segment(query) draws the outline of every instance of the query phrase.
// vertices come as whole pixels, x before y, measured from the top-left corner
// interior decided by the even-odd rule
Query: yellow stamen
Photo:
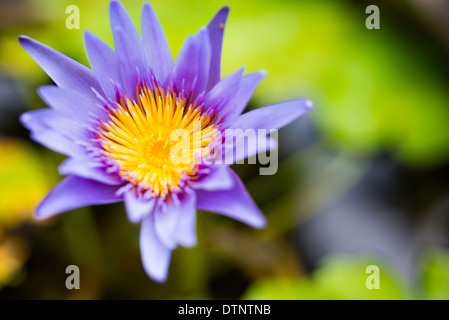
[[[209,144],[216,131],[217,123],[217,114],[209,116],[203,112],[203,108],[192,102],[192,98],[179,97],[176,92],[155,87],[152,89],[147,86],[138,86],[136,93],[138,98],[134,101],[128,97],[120,98],[116,107],[109,112],[109,120],[101,124],[98,134],[104,154],[119,166],[119,174],[136,187],[139,186],[143,192],[150,190],[154,196],[163,197],[181,187],[182,180],[195,178],[198,165],[194,160],[194,155],[202,155],[207,154]],[[184,129],[189,134],[189,139],[174,140],[171,136],[172,132],[177,129]],[[176,151],[182,150],[181,155]],[[177,161],[172,160],[177,157]]]

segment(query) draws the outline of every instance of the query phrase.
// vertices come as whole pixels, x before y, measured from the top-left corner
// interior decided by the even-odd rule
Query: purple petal
[[[164,87],[174,66],[172,54],[163,29],[156,14],[150,4],[146,2],[143,7],[141,19],[141,28],[144,53],[148,63],[156,78]]]
[[[238,140],[235,144],[235,158],[233,163],[236,163],[244,159],[249,158],[257,154],[262,152],[266,152],[270,150],[274,150],[278,148],[278,142],[270,137],[250,137],[246,145],[243,139]],[[261,146],[258,140],[263,138],[267,141]]]
[[[202,210],[219,213],[240,221],[256,228],[263,228],[266,224],[266,220],[248,193],[239,177],[229,168],[228,169],[233,178],[233,188],[221,191],[209,191],[197,190],[197,208]]]
[[[234,97],[235,93],[238,89],[245,68],[242,68],[237,71],[229,75],[224,78],[213,87],[206,95],[204,99],[204,104],[210,108],[213,108],[217,111],[221,111],[228,103]]]
[[[196,193],[190,190],[186,190],[184,196],[181,200],[181,211],[179,215],[177,224],[176,231],[177,242],[181,245],[189,248],[195,246],[197,242],[196,229]]]
[[[137,46],[141,44],[141,40],[138,32],[134,23],[132,19],[120,1],[112,0],[110,3],[110,8],[109,15],[111,28],[113,32],[118,29],[123,30],[127,36],[130,46]]]
[[[260,71],[251,73],[244,76],[240,82],[238,90],[234,93],[231,101],[227,104],[226,108],[222,111],[226,116],[225,122],[230,123],[234,122],[237,117],[242,113],[250,101],[259,83],[266,75],[266,71]]]
[[[88,158],[68,158],[59,166],[58,171],[61,175],[73,175],[84,178],[93,180],[109,185],[117,185],[122,184],[122,182],[118,175],[106,172],[105,169],[97,166],[93,166],[92,159]]]
[[[178,89],[185,89],[189,94],[191,90],[197,95],[206,90],[209,77],[211,50],[209,38],[207,29],[201,28],[196,35],[187,38],[180,51],[178,56],[171,76],[175,83]]]
[[[143,266],[147,274],[156,281],[161,282],[165,281],[167,277],[171,256],[171,250],[162,243],[158,238],[154,226],[153,215],[147,215],[143,221],[141,226],[140,241],[140,246]]]
[[[59,112],[67,115],[81,122],[86,123],[91,119],[99,118],[103,120],[107,119],[103,108],[101,105],[99,100],[91,98],[76,91],[68,89],[62,89],[53,85],[46,85],[38,87],[38,93],[44,102],[53,109]]]
[[[295,120],[307,112],[313,107],[313,103],[307,99],[297,99],[275,104],[270,106],[259,108],[241,115],[231,127],[232,128],[239,128],[243,130],[250,129],[264,129],[268,130],[281,128]]]
[[[63,212],[86,206],[119,202],[122,198],[116,196],[117,187],[108,186],[98,182],[74,176],[68,176],[55,187],[53,189],[39,205],[36,211],[37,218],[44,219]]]
[[[195,181],[191,181],[190,184],[194,189],[204,190],[208,191],[223,190],[230,189],[233,185],[233,178],[228,169],[226,165],[214,165],[210,167],[210,173],[204,176]]]
[[[225,143],[221,147],[217,147],[220,152],[217,152],[215,158],[211,159],[209,163],[223,163],[229,165],[236,163],[244,159],[255,155],[261,152],[265,152],[276,149],[278,147],[277,138],[277,131],[273,132],[263,129],[257,130],[249,128],[243,129],[237,128],[225,129],[224,139]]]
[[[85,154],[85,149],[78,145],[73,141],[62,134],[49,127],[38,118],[40,117],[33,116],[32,117],[29,112],[23,114],[20,118],[21,123],[28,129],[31,131],[31,138],[37,142],[59,153],[73,157]],[[47,109],[42,109],[34,111],[34,115],[38,113],[45,114]]]
[[[210,41],[211,45],[211,58],[210,75],[207,87],[207,91],[216,85],[215,84],[219,82],[221,78],[221,58],[223,37],[225,24],[229,13],[229,6],[224,6],[226,7],[221,8],[217,13],[212,19],[207,26]]]
[[[235,150],[235,162],[264,151],[271,150],[277,147],[277,141],[267,137],[267,142],[261,148],[259,145],[260,134],[259,130],[266,130],[267,135],[269,130],[278,129],[292,122],[307,112],[313,107],[313,103],[307,99],[297,99],[283,102],[251,111],[240,116],[235,123],[231,125],[230,129],[240,129],[244,132],[247,130],[254,130],[255,135],[249,137],[247,143],[247,147],[245,147],[245,135],[243,134],[237,137],[236,142],[232,145],[226,145],[227,153],[231,147]],[[234,135],[236,134],[234,130]]]
[[[56,152],[69,156],[75,157],[85,153],[84,149],[79,146],[75,144],[70,140],[61,134],[51,129],[46,129],[42,130],[31,130],[30,138],[36,142]]]
[[[83,94],[93,97],[95,97],[95,94],[92,88],[98,92],[103,93],[91,70],[83,65],[53,49],[25,36],[22,36],[18,38],[23,47],[48,75],[59,87],[78,91]]]
[[[144,59],[143,55],[142,42],[138,32],[131,18],[121,3],[117,1],[111,1],[110,6],[110,22],[114,40],[115,49],[118,61],[119,73],[122,80],[122,85],[126,92],[130,97],[135,98],[136,87],[140,79],[147,79],[147,71],[144,65]]]
[[[73,119],[67,117],[62,114],[50,109],[38,109],[40,110],[35,110],[24,113],[21,117],[22,121],[25,126],[30,123],[40,123],[39,127],[46,127],[64,135],[68,139],[75,142],[80,141],[89,141],[92,137],[92,135],[83,124]]]
[[[155,228],[158,237],[166,247],[173,249],[177,246],[176,235],[178,219],[181,213],[181,207],[179,203],[175,203],[174,201],[170,199],[163,204],[158,204],[154,210]]]
[[[124,198],[127,215],[129,220],[133,223],[137,223],[141,221],[144,217],[148,215],[152,215],[153,210],[155,206],[155,199],[153,198],[147,200],[142,197],[138,197],[134,191],[131,190],[125,193],[125,198]]]
[[[120,78],[117,69],[117,58],[115,53],[111,47],[101,39],[92,33],[87,31],[84,34],[84,38],[85,46],[89,62],[95,75],[106,95],[110,99],[115,99],[115,89],[114,84],[120,84]]]

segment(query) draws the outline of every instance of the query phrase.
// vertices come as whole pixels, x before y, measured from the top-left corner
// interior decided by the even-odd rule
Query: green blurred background
[[[63,157],[32,142],[17,117],[26,110],[46,107],[36,94],[36,86],[52,82],[19,45],[17,37],[23,33],[87,64],[81,31],[89,29],[112,44],[108,15],[108,1],[42,0],[0,0],[0,299],[401,299],[449,299],[449,0],[340,1],[330,0],[229,0],[225,2],[205,0],[157,0],[151,1],[165,30],[175,57],[186,36],[205,24],[222,5],[230,4],[231,12],[225,34],[223,54],[223,74],[228,74],[243,65],[250,71],[265,69],[269,74],[259,87],[248,109],[298,97],[307,97],[315,101],[315,108],[307,115],[280,131],[279,171],[275,176],[259,176],[257,165],[237,165],[233,166],[270,222],[265,230],[256,230],[219,215],[200,212],[198,220],[199,245],[192,249],[178,249],[174,253],[168,282],[159,285],[148,278],[141,267],[138,239],[139,227],[128,223],[122,204],[79,209],[42,222],[33,219],[33,209],[40,199],[61,179],[56,170]],[[70,291],[65,288],[65,267],[76,264],[81,270],[81,289]],[[65,26],[67,5],[79,5],[81,30],[68,30]],[[380,9],[380,30],[367,30],[365,7],[376,3]],[[374,264],[380,267],[380,289],[367,290],[365,267]],[[138,24],[142,2],[123,0],[124,5]]]

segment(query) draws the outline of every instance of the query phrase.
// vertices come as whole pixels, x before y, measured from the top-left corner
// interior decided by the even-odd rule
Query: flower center
[[[97,135],[100,141],[102,154],[112,161],[114,167],[118,167],[118,174],[127,181],[141,193],[151,192],[154,197],[166,197],[169,193],[178,191],[184,186],[186,181],[195,178],[201,156],[208,153],[208,146],[217,131],[218,122],[216,113],[205,110],[205,106],[194,101],[192,95],[188,96],[182,93],[178,95],[176,91],[168,89],[166,93],[160,87],[154,86],[139,85],[136,90],[137,96],[136,102],[127,96],[117,99],[117,105],[109,110],[109,119],[101,123]]]

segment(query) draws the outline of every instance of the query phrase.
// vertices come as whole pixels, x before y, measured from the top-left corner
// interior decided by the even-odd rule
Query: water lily
[[[266,220],[246,190],[242,182],[227,164],[201,160],[214,158],[211,148],[216,145],[218,135],[228,129],[277,129],[293,121],[311,108],[313,103],[306,99],[291,100],[242,114],[265,72],[261,71],[244,75],[243,68],[221,79],[220,68],[223,33],[229,11],[229,7],[222,7],[207,26],[187,38],[174,63],[164,31],[150,4],[145,2],[141,13],[141,37],[132,20],[119,1],[110,1],[110,18],[115,50],[89,31],[84,34],[85,45],[91,69],[36,41],[24,36],[20,37],[20,43],[57,85],[41,86],[37,91],[50,108],[27,112],[21,116],[22,123],[29,129],[34,140],[69,157],[59,166],[59,172],[67,176],[49,193],[36,210],[37,217],[44,219],[59,213],[85,206],[124,201],[129,220],[133,223],[141,223],[140,243],[143,266],[148,275],[156,281],[164,281],[167,276],[172,251],[178,246],[191,247],[196,244],[196,209],[222,214],[257,228],[264,227]],[[173,131],[178,129],[188,133],[187,142],[183,145],[171,138]],[[191,161],[173,161],[173,148],[178,145]],[[257,148],[249,148],[233,157],[234,162],[262,151]],[[265,150],[273,144],[267,144]]]

